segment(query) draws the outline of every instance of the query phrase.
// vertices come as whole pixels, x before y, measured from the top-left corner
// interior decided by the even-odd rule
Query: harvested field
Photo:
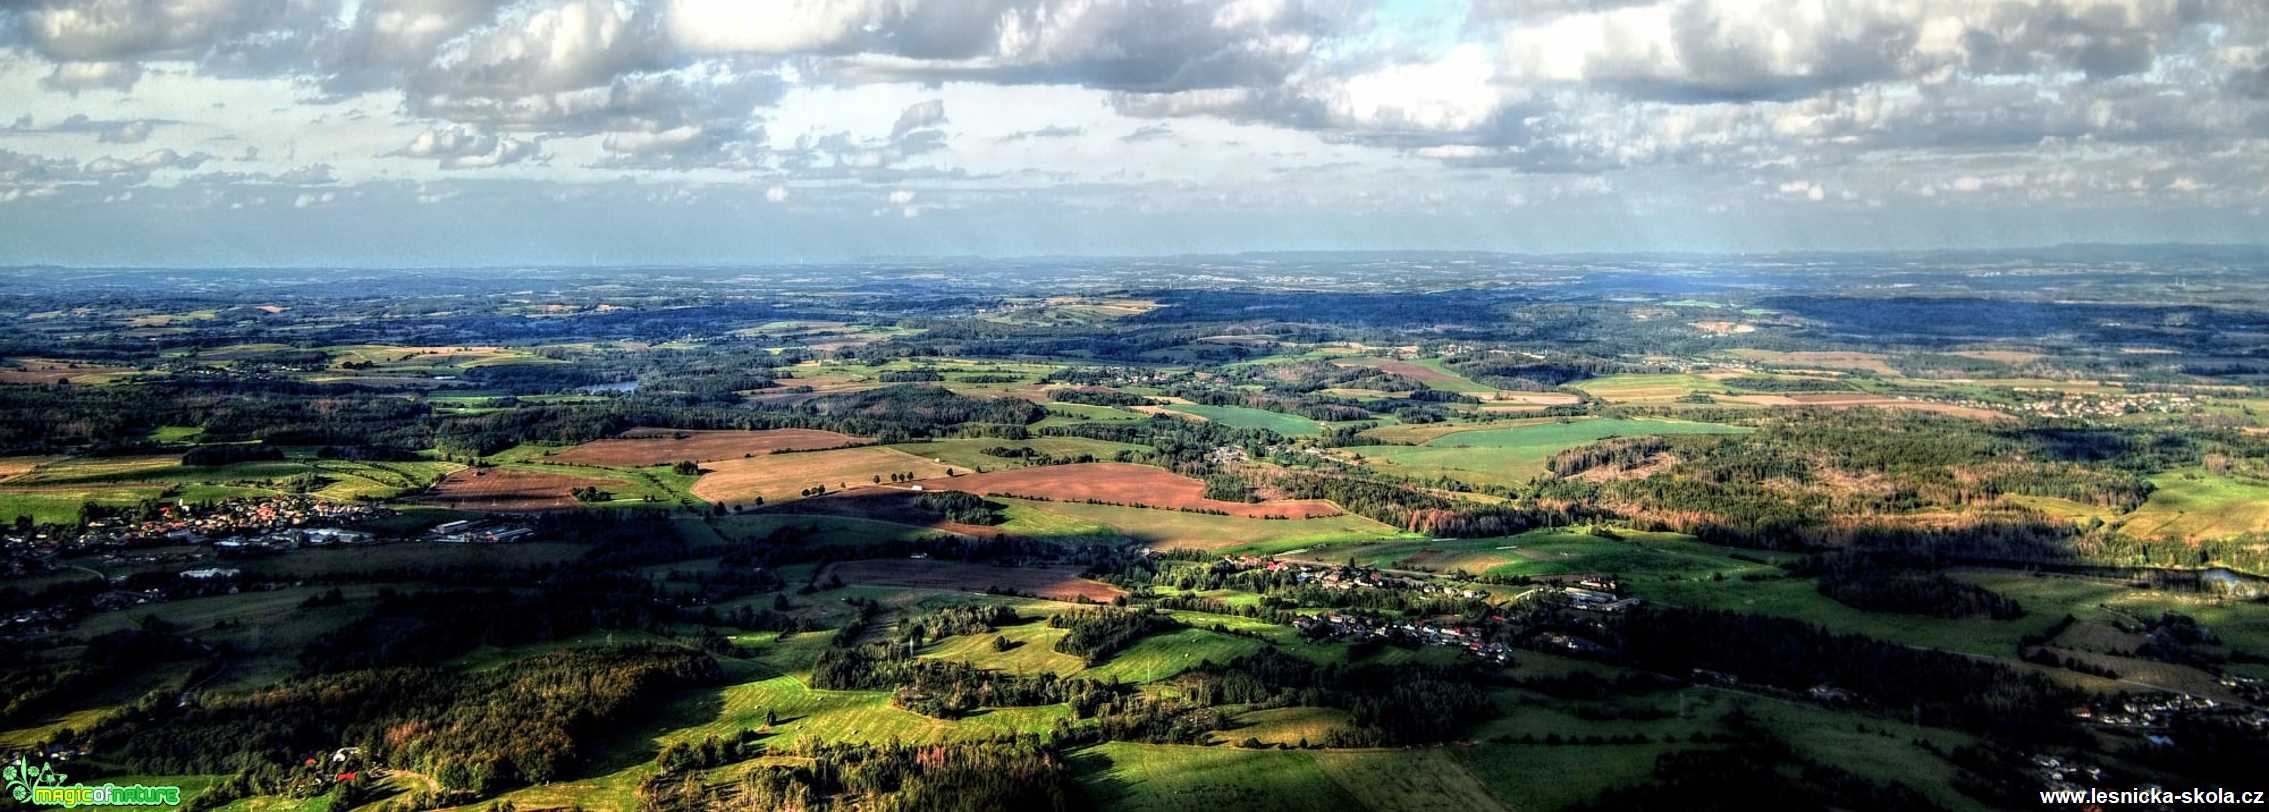
[[[1202,482],[1151,466],[1120,463],[1086,463],[1006,470],[962,476],[924,485],[973,493],[1034,498],[1064,502],[1094,501],[1154,508],[1211,510],[1251,518],[1275,516],[1299,519],[1340,515],[1338,507],[1322,500],[1283,500],[1253,504],[1204,499]]]
[[[758,431],[719,430],[677,430],[662,428],[637,428],[626,432],[620,437],[589,442],[551,456],[553,461],[609,467],[641,467],[669,464],[684,460],[703,462],[767,455],[780,450],[794,451],[834,448],[865,442],[862,438],[830,431],[803,429],[781,429]]]
[[[422,502],[455,509],[507,512],[553,510],[577,507],[579,503],[568,493],[573,489],[594,485],[602,490],[619,491],[624,485],[612,480],[555,474],[514,468],[464,469],[450,474],[437,483],[430,494],[420,498]]]
[[[1114,586],[1080,577],[1083,568],[1075,566],[1002,567],[949,561],[903,559],[877,559],[836,563],[826,567],[818,574],[838,576],[846,582],[977,592],[995,587],[1067,602],[1081,596],[1097,602],[1106,602],[1127,593]]]
[[[943,477],[951,467],[889,448],[871,447],[778,454],[720,460],[705,466],[707,470],[690,488],[694,496],[713,503],[734,505],[750,503],[760,496],[769,504],[803,497],[803,490],[821,485],[830,491],[847,490],[872,485],[877,476],[888,482],[893,474],[912,474],[916,480]]]

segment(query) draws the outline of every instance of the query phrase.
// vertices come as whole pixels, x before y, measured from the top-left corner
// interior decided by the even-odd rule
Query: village
[[[104,587],[90,595],[74,590],[0,616],[0,628],[26,633],[63,628],[87,612],[107,612],[174,600],[286,586],[249,577],[239,562],[304,550],[369,546],[390,541],[376,532],[354,528],[394,516],[391,509],[363,503],[327,501],[297,495],[150,506],[139,516],[92,516],[75,529],[55,526],[17,527],[0,536],[1,565],[13,576],[70,570],[102,578]],[[525,522],[505,517],[483,517],[442,523],[409,539],[442,544],[500,544],[532,540],[537,531]]]
[[[326,536],[315,544],[343,541],[367,544],[370,535],[337,529],[393,515],[393,510],[371,504],[321,500],[301,494],[269,498],[232,498],[216,502],[160,504],[138,511],[143,516],[91,515],[73,528],[19,524],[0,538],[8,550],[32,549],[43,555],[107,548],[217,543],[296,530]]]
[[[1320,640],[1374,640],[1387,643],[1461,649],[1482,660],[1500,665],[1511,663],[1513,650],[1522,645],[1557,653],[1596,656],[1612,653],[1615,648],[1592,638],[1611,638],[1602,616],[1618,615],[1642,603],[1638,598],[1619,596],[1620,583],[1610,575],[1584,574],[1552,579],[1517,595],[1503,607],[1481,618],[1394,619],[1356,611],[1334,611],[1297,618],[1292,625],[1308,638]],[[1248,555],[1225,556],[1217,566],[1239,570],[1254,569],[1291,574],[1296,583],[1334,590],[1387,589],[1471,600],[1488,598],[1488,592],[1414,573],[1397,573],[1370,567],[1302,562]],[[1565,609],[1568,617],[1550,625],[1515,622],[1535,610],[1556,614]]]

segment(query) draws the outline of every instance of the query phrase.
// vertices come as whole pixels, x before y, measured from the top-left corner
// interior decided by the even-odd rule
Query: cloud
[[[2010,0],[1988,4],[1951,0],[1662,0],[1644,3],[1614,3],[1583,9],[1553,3],[1560,13],[1518,17],[1504,29],[1498,49],[1510,79],[1522,82],[1557,83],[1605,90],[1634,98],[1694,104],[1800,99],[1833,90],[1892,80],[1940,81],[1957,74],[1976,76],[2040,75],[2073,69],[2096,81],[2150,70],[2162,51],[2194,27],[2247,15],[2248,29],[2258,29],[2260,12],[2224,0],[2167,0],[2163,2],[2116,2],[2112,0]]]
[[[851,81],[981,81],[1012,84],[1067,84],[1106,89],[1163,91],[1273,83],[1305,63],[1319,40],[1358,19],[1356,4],[1337,0],[1234,0],[1230,2],[1158,2],[1154,0],[805,0],[762,4],[730,0],[671,0],[662,15],[669,41],[690,55],[819,55],[817,66],[828,75]]]
[[[310,7],[316,4],[273,2],[266,0],[204,0],[195,3],[170,0],[34,0],[22,14],[21,32],[31,46],[44,55],[62,61],[100,61],[195,57],[221,43],[282,25],[294,6]]]
[[[119,185],[136,185],[147,182],[155,173],[162,171],[184,171],[193,170],[214,159],[211,155],[200,152],[185,154],[169,148],[150,151],[134,157],[120,158],[106,155],[86,162],[78,168],[77,177],[71,179]]]
[[[80,92],[101,89],[129,91],[141,78],[143,72],[139,63],[107,61],[90,62],[84,61],[66,61],[55,64],[41,81],[41,86],[46,89],[75,95]]]
[[[1087,131],[1081,127],[1052,125],[1036,129],[1014,132],[1000,137],[996,140],[1003,143],[1022,141],[1026,140],[1072,138],[1084,135]]]
[[[2,143],[27,150],[0,164],[0,193],[13,200],[96,201],[160,176],[132,198],[134,206],[281,203],[335,189],[334,206],[364,205],[354,190],[383,178],[398,206],[469,198],[506,183],[526,200],[581,200],[621,183],[616,199],[683,207],[731,200],[800,216],[827,211],[953,219],[1009,199],[1041,211],[1076,209],[1100,223],[1228,205],[1255,215],[1501,211],[1512,188],[1533,211],[1612,196],[1614,218],[1697,211],[1737,217],[1745,207],[1848,200],[1890,206],[2108,205],[2111,199],[2262,209],[2269,178],[2259,159],[2269,113],[2269,5],[2254,0],[1518,0],[1403,4],[1347,0],[0,0],[0,69],[20,87],[85,98],[35,98]],[[188,165],[200,147],[229,155],[227,168]],[[152,162],[101,151],[192,150]],[[159,189],[224,195],[207,202]],[[922,201],[879,202],[901,190]]]
[[[1123,143],[1137,143],[1168,139],[1174,136],[1172,128],[1163,124],[1143,125],[1117,139]]]
[[[898,139],[915,130],[933,127],[947,122],[943,99],[932,99],[911,105],[903,110],[892,127],[891,138]]]
[[[1794,180],[1780,183],[1777,188],[1781,194],[1799,197],[1815,202],[1825,200],[1825,189],[1820,183],[1803,180]]]
[[[382,155],[436,160],[439,168],[448,170],[491,168],[520,162],[540,154],[540,144],[498,135],[467,127],[438,127],[419,133],[404,147]]]
[[[170,120],[150,119],[98,120],[83,114],[74,114],[46,127],[34,126],[29,115],[22,116],[10,127],[0,130],[0,134],[54,133],[94,134],[98,143],[117,144],[136,144],[146,142],[158,127],[179,123]]]

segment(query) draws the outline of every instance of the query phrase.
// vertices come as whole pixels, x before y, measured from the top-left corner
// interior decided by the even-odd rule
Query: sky
[[[1268,250],[1769,251],[2006,247],[2078,242],[2269,242],[2269,3],[2262,0],[468,0],[0,0],[0,264],[207,266],[773,263],[899,256],[1144,255]]]

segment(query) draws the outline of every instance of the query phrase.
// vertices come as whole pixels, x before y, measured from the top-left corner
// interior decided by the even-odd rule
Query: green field
[[[1267,553],[1385,538],[1415,538],[1378,522],[1351,514],[1302,520],[1274,520],[1068,502],[1036,502],[1006,498],[994,500],[1011,505],[1011,522],[1003,526],[1007,531],[1039,535],[1067,535],[1081,532],[1080,528],[1108,528],[1128,538],[1155,547],[1179,546]],[[1034,532],[1044,517],[1053,517],[1062,524],[1046,534]]]
[[[1419,446],[1357,446],[1346,450],[1364,457],[1365,463],[1396,474],[1420,477],[1446,476],[1480,485],[1516,487],[1544,473],[1550,456],[1564,450],[1615,437],[1679,434],[1747,433],[1748,428],[1708,423],[1647,419],[1606,418],[1573,420],[1510,428],[1463,431],[1436,437]]]
[[[1266,429],[1287,436],[1315,436],[1323,433],[1323,424],[1301,416],[1239,406],[1214,406],[1190,404],[1168,406],[1170,410],[1202,417],[1207,420],[1238,428]]]
[[[1048,402],[1044,407],[1053,415],[1072,418],[1069,422],[1084,422],[1081,420],[1120,421],[1133,421],[1146,419],[1145,415],[1120,408],[1087,404],[1056,402]]]
[[[1109,809],[1131,812],[1220,812],[1228,810],[1374,810],[1381,812],[1422,812],[1426,810],[1460,810],[1492,812],[1509,808],[1491,796],[1483,781],[1448,749],[1319,751],[1109,743],[1080,751],[1073,756],[1093,795]]]
[[[1090,792],[1118,812],[1254,812],[1359,809],[1361,804],[1321,770],[1312,755],[1306,752],[1193,746],[1108,743],[1075,753],[1074,764],[1082,770]]]
[[[2188,540],[2223,538],[2250,533],[2269,532],[2269,483],[2211,474],[2195,469],[2151,477],[2155,489],[2143,504],[2120,520],[2120,531],[2127,535],[2147,539],[2170,538]]]
[[[167,444],[174,444],[194,442],[198,436],[202,434],[202,428],[195,426],[160,426],[153,430],[148,437],[152,442]]]
[[[708,524],[727,541],[740,542],[760,539],[782,528],[809,529],[813,534],[806,539],[806,543],[869,544],[906,540],[924,535],[929,531],[913,526],[883,521],[849,517],[765,513],[719,517],[709,520]]]
[[[1697,375],[1685,373],[1627,373],[1604,376],[1577,382],[1570,386],[1611,403],[1651,402],[1670,401],[1694,392],[1722,393],[1727,390],[1720,382]]]
[[[1081,675],[1100,680],[1139,683],[1164,679],[1207,663],[1224,664],[1234,658],[1259,651],[1265,643],[1250,638],[1225,634],[1201,628],[1186,628],[1147,637],[1115,655],[1108,661],[1086,671]]]
[[[1327,551],[1331,561],[1352,558],[1362,564],[1385,568],[1511,576],[1598,572],[1622,574],[1682,574],[1706,576],[1722,572],[1729,578],[1752,572],[1778,572],[1774,567],[1729,557],[1736,554],[1770,561],[1785,558],[1785,554],[1740,550],[1702,544],[1683,534],[1616,529],[1619,539],[1603,539],[1578,530],[1541,529],[1512,537],[1383,541],[1344,545]]]
[[[1239,715],[1234,721],[1235,727],[1214,733],[1214,743],[1221,744],[1241,743],[1248,739],[1256,739],[1266,744],[1296,746],[1303,742],[1319,746],[1332,731],[1352,726],[1349,712],[1334,708],[1302,707],[1286,707],[1252,711]]]
[[[668,734],[672,740],[698,740],[709,735],[730,736],[743,729],[762,729],[768,712],[782,720],[775,733],[790,739],[800,735],[815,735],[830,740],[880,743],[894,740],[913,743],[989,737],[1003,733],[1040,732],[1049,729],[1057,719],[1069,718],[1068,706],[990,709],[953,721],[936,719],[892,706],[888,691],[829,691],[810,688],[795,676],[783,675],[732,686],[722,690],[722,707],[713,721]]]
[[[970,663],[981,667],[1022,675],[1049,673],[1062,677],[1072,676],[1086,669],[1085,663],[1078,657],[1055,651],[1054,646],[1067,634],[1066,630],[1049,626],[1046,622],[1033,622],[1001,628],[997,634],[1015,643],[1015,647],[1005,652],[994,651],[991,646],[993,635],[980,634],[956,636],[933,645],[920,656]]]

